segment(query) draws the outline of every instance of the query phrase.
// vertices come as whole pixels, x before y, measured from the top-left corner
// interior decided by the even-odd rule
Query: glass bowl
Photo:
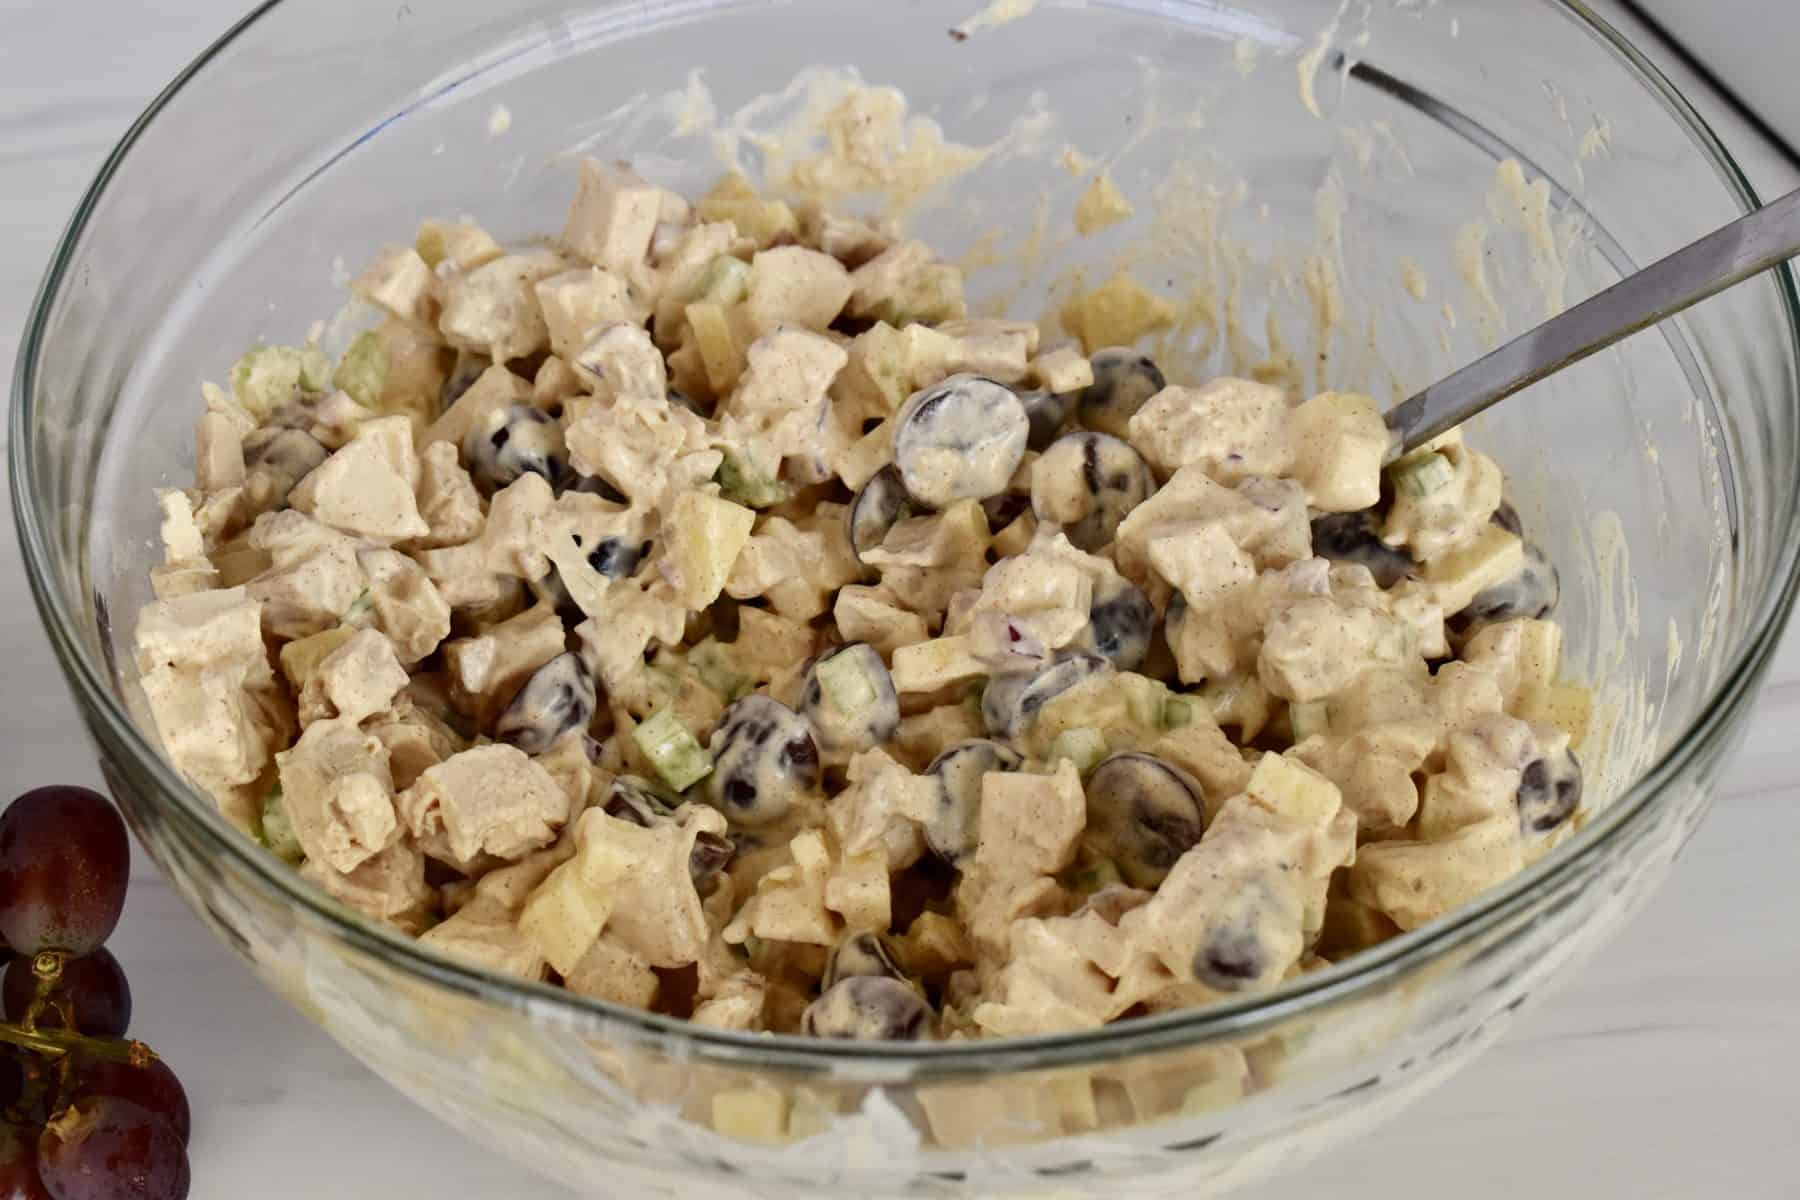
[[[1155,346],[1177,378],[1233,369],[1400,396],[1492,343],[1757,204],[1731,158],[1669,83],[1578,2],[1441,5],[1392,0],[1357,17],[1333,0],[1097,0],[1000,4],[952,37],[974,2],[655,0],[625,2],[281,0],[247,17],[168,88],[124,138],[75,212],[39,295],[20,355],[9,428],[15,511],[35,598],[113,786],[142,842],[193,907],[279,992],[395,1085],[472,1137],[574,1187],[628,1195],[998,1195],[1217,1194],[1296,1162],[1383,1119],[1471,1058],[1644,901],[1695,826],[1756,693],[1796,586],[1796,293],[1784,267],[1509,401],[1472,432],[1507,467],[1520,506],[1562,568],[1572,673],[1597,689],[1584,755],[1591,801],[1578,832],[1520,876],[1434,924],[1244,1001],[1126,1022],[1084,1035],[901,1048],[715,1032],[458,966],[354,917],[239,835],[170,769],[135,714],[129,635],[157,550],[153,487],[188,482],[199,386],[258,338],[292,342],[341,303],[344,271],[427,216],[475,214],[504,237],[557,228],[580,151],[631,159],[658,183],[697,192],[732,154],[748,169],[791,174],[807,142],[758,136],[829,108],[852,67],[871,85],[894,85],[973,157],[934,189],[895,184],[922,236],[966,259],[978,307],[1033,317],[1121,268],[1177,307]],[[1066,235],[1085,157],[1103,161],[1138,215],[1089,239]]]

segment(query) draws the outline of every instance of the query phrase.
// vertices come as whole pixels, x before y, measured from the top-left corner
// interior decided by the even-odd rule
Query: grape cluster
[[[186,1147],[192,1123],[184,1089],[168,1066],[141,1043],[123,1039],[131,1016],[131,994],[125,972],[103,945],[121,917],[129,876],[129,841],[123,821],[109,800],[87,789],[51,786],[26,793],[0,814],[0,959],[5,968],[0,998],[0,1200],[185,1200],[191,1181]]]

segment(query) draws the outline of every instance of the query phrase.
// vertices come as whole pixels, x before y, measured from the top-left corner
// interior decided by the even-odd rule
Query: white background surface
[[[1800,765],[1791,748],[1800,706],[1800,644],[1791,638],[1736,765],[1672,881],[1634,925],[1548,1003],[1531,1008],[1512,1034],[1472,1068],[1376,1135],[1258,1193],[1263,1199],[1514,1200],[1520,1196],[1793,1198],[1793,1123],[1800,1067],[1800,871]],[[417,1111],[256,983],[146,866],[141,868],[114,948],[132,977],[137,1034],[165,1053],[187,1084],[195,1106],[194,1195],[198,1200],[425,1197],[487,1200],[561,1197]],[[0,356],[16,345],[32,292],[63,222],[112,141],[172,74],[242,11],[242,0],[6,0],[6,33],[0,40]],[[49,782],[100,782],[28,598],[8,520],[0,540],[1,792]],[[1741,125],[1690,89],[1767,197],[1800,181]],[[1768,63],[1768,88],[1792,88],[1786,41]]]
[[[1640,0],[1643,8],[1792,145],[1800,145],[1800,88],[1794,87],[1794,48],[1800,36],[1800,5],[1791,0]]]

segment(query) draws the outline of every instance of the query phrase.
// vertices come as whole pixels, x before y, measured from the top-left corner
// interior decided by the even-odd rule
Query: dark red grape
[[[52,1200],[39,1174],[37,1163],[37,1139],[34,1134],[18,1126],[0,1125],[0,1200]]]
[[[164,1060],[159,1059],[144,1067],[135,1067],[127,1063],[100,1060],[83,1056],[76,1060],[70,1085],[63,1094],[66,1103],[78,1103],[94,1097],[109,1096],[127,1100],[167,1120],[185,1145],[191,1132],[191,1115],[188,1101],[181,1083]]]
[[[100,948],[118,923],[128,885],[130,858],[128,835],[120,815],[108,800],[87,788],[52,786],[25,793],[0,815],[0,934],[15,951],[28,958],[44,950],[59,950],[85,956]]]
[[[57,1200],[186,1200],[191,1176],[185,1148],[169,1121],[120,1097],[99,1096],[67,1108],[51,1119],[39,1140],[38,1169],[47,1191]]]
[[[75,1027],[79,1033],[94,1037],[122,1037],[128,1028],[132,1009],[131,991],[125,974],[112,954],[103,948],[87,956],[66,960],[55,995],[71,1005]],[[36,994],[37,980],[31,960],[17,959],[6,968],[0,999],[7,1021],[22,1022]],[[54,1015],[40,1016],[40,1022],[55,1021]]]
[[[7,1046],[0,1049],[0,1110],[10,1109],[22,1099],[25,1091],[25,1070],[21,1055],[26,1052]]]

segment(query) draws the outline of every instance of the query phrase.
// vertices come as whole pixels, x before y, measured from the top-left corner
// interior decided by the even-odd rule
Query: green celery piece
[[[683,791],[711,773],[713,766],[711,755],[698,741],[671,709],[662,709],[633,730],[633,739],[666,784],[677,791]]]
[[[266,847],[279,858],[291,863],[297,863],[305,859],[305,853],[298,839],[285,807],[284,796],[281,786],[277,782],[264,799],[261,815],[261,830],[262,840]]]
[[[350,395],[358,404],[371,409],[378,408],[386,383],[388,360],[385,346],[379,334],[371,330],[358,335],[343,355],[332,375],[332,384]]]

